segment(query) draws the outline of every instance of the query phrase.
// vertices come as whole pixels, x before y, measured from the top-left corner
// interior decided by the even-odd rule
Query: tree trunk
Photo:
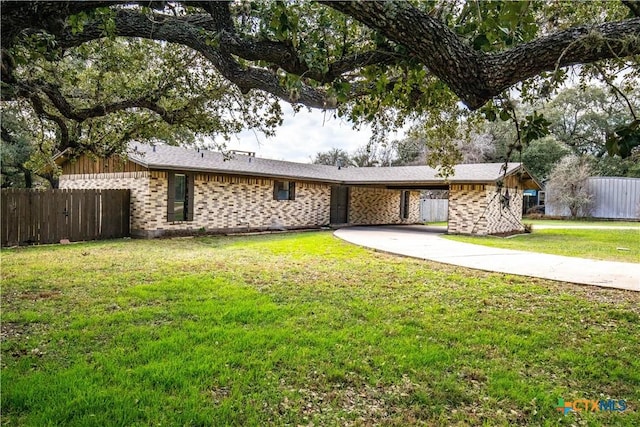
[[[59,187],[59,177],[54,175],[53,173],[44,173],[46,174],[41,174],[40,176],[48,181],[51,187],[51,189],[58,189]]]
[[[30,170],[24,169],[26,170],[23,170],[25,182],[25,188],[33,188],[33,183],[32,174]]]

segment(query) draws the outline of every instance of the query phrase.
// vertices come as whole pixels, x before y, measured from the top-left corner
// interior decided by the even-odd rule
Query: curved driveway
[[[449,240],[441,237],[446,231],[445,227],[410,225],[408,226],[385,226],[347,227],[336,230],[334,234],[344,240],[362,246],[385,252],[487,271],[542,278],[566,282],[630,290],[640,292],[640,264],[622,262],[604,261],[495,248]]]

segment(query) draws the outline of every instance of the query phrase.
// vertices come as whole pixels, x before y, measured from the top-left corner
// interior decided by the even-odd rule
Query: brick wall
[[[61,188],[89,188],[112,189],[127,188],[131,190],[131,229],[134,236],[152,237],[170,233],[204,230],[211,231],[315,227],[328,225],[330,221],[330,185],[315,183],[296,182],[295,200],[273,201],[273,179],[226,176],[199,173],[194,175],[194,221],[167,222],[168,173],[164,171],[145,171],[102,174],[62,175],[60,182]],[[353,224],[394,224],[419,222],[419,192],[410,192],[409,219],[402,219],[400,215],[401,191],[366,187],[352,187],[350,195],[349,222]]]
[[[359,187],[352,187],[350,193],[349,218],[349,223],[354,224],[389,224],[416,223],[420,221],[419,204],[419,192],[410,192],[409,213],[409,219],[402,219],[400,215],[400,208],[402,191],[377,188]]]
[[[496,195],[498,189],[494,186],[487,186],[488,209],[486,214],[488,219],[487,230],[487,234],[504,233],[524,230],[522,223],[522,209],[523,199],[522,190],[518,191],[514,188],[507,189],[509,198],[508,207],[505,207],[500,200],[500,195]],[[504,188],[501,194],[504,195]]]
[[[295,200],[273,200],[273,189],[274,181],[270,179],[222,176],[206,174],[195,174],[194,211],[194,221],[182,222],[167,222],[167,172],[153,172],[150,181],[150,192],[157,203],[148,228],[162,232],[181,230],[197,230],[203,228],[210,231],[236,229],[273,229],[323,226],[329,223],[330,186],[321,184],[296,182]]]
[[[478,234],[483,235],[516,231],[522,231],[523,227],[521,223],[522,199],[522,192],[509,187],[509,207],[505,208],[501,202],[501,197],[497,192],[497,187],[488,185],[451,185],[449,193],[449,211],[448,232],[454,234]]]
[[[194,231],[202,229],[210,231],[315,227],[329,224],[330,206],[330,185],[296,182],[295,200],[273,200],[273,179],[223,176],[207,174],[196,174],[194,178],[194,220],[182,222],[167,222],[167,205],[168,183],[167,172],[161,171],[140,172],[85,175],[67,175],[61,177],[61,188],[129,188],[132,192],[132,235],[152,237],[168,233]]]

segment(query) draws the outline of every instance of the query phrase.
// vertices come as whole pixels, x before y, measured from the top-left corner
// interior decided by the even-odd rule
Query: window
[[[295,182],[291,181],[274,181],[273,196],[274,200],[295,200]]]
[[[186,215],[189,210],[186,195],[187,197],[187,179],[186,175],[182,174],[175,174],[174,181],[175,194],[174,205],[174,221],[182,221],[186,220]]]
[[[402,219],[407,219],[409,218],[410,208],[410,192],[408,191],[403,191],[402,190],[401,197],[400,215]]]
[[[182,173],[169,172],[168,181],[168,190],[167,219],[169,222],[180,221],[193,221],[193,192],[194,186],[193,175]]]

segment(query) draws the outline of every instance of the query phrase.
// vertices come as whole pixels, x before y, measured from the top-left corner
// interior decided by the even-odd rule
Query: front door
[[[349,188],[345,186],[331,186],[330,224],[344,224],[348,223]]]

